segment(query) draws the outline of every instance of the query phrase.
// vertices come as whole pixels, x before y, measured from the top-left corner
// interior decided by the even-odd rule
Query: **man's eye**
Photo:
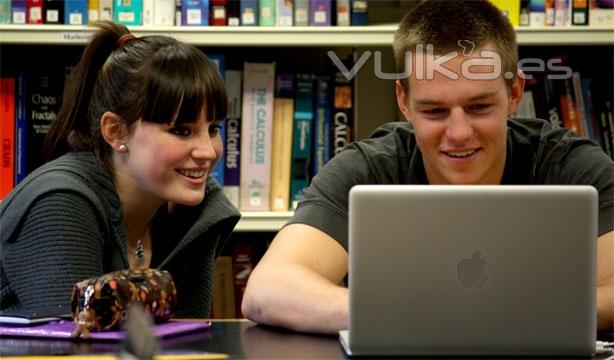
[[[191,134],[191,129],[187,127],[174,127],[170,129],[170,132],[175,135],[183,137],[188,136]]]
[[[488,110],[491,106],[491,104],[474,104],[469,106],[469,110],[472,111],[481,111]]]
[[[436,115],[441,114],[445,112],[445,109],[441,108],[435,108],[431,109],[421,111],[425,114],[430,115]]]

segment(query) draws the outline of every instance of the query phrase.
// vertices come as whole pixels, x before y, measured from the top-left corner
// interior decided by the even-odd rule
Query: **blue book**
[[[368,24],[368,15],[367,8],[368,10],[367,0],[351,0],[351,21],[350,19],[351,26],[363,26]]]
[[[259,24],[258,13],[259,9],[258,4],[258,0],[241,0],[240,5],[241,26],[258,26]]]
[[[314,116],[313,111],[313,107],[314,89],[313,88],[314,74],[296,74],[296,94],[292,151],[292,165],[291,188],[290,192],[292,209],[296,209],[298,203],[303,197],[303,190],[309,185],[311,169],[310,163],[311,159],[312,128]]]
[[[26,160],[27,144],[26,137],[27,131],[26,108],[26,80],[24,71],[22,71],[17,74],[15,87],[16,95],[15,102],[16,100],[15,115],[16,120],[15,133],[15,185],[19,184],[27,175],[27,167]]]
[[[84,25],[88,23],[88,0],[65,0],[64,5],[64,24],[71,25]]]
[[[114,21],[126,25],[142,25],[142,16],[143,0],[115,0],[113,9]]]
[[[181,0],[181,24],[184,26],[207,26],[209,23],[209,0]]]
[[[332,108],[331,99],[332,89],[330,76],[318,76],[315,80],[315,90],[313,140],[313,147],[314,151],[313,158],[313,177],[317,174],[329,160],[332,152],[331,139],[331,118]]]
[[[11,23],[11,0],[0,0],[0,23],[3,24],[7,24]]]
[[[26,0],[11,0],[11,4],[10,6],[12,17],[12,23],[15,24],[25,24],[26,22]]]
[[[222,153],[212,171],[211,175],[213,176],[220,186],[224,187],[224,179],[225,157],[224,153]],[[224,80],[225,74],[225,55],[208,55],[209,60],[216,66],[219,73],[223,81]],[[225,121],[221,121],[218,133],[222,140],[222,144],[225,144]]]
[[[225,122],[225,158],[224,181],[224,192],[233,205],[239,208],[240,196],[240,180],[241,118],[241,105],[242,97],[241,93],[242,75],[242,71],[238,70],[226,70],[225,83],[228,96],[228,117]]]

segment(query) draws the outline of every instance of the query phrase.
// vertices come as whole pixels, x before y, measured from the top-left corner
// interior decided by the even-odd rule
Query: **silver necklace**
[[[135,258],[139,261],[143,259],[144,257],[144,253],[145,251],[143,243],[143,238],[147,235],[148,229],[149,228],[146,228],[145,233],[141,237],[137,239],[135,246],[134,253]],[[134,238],[135,238],[134,234],[128,225],[126,223],[126,228],[129,232],[133,239]]]

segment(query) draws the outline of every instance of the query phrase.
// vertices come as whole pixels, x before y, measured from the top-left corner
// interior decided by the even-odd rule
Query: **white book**
[[[106,20],[113,21],[113,0],[99,0],[99,9],[98,13],[100,21],[101,20]]]
[[[244,211],[269,211],[272,135],[274,85],[275,77],[275,63],[256,63],[244,62],[242,111],[240,189],[240,209]]]
[[[154,22],[153,20],[155,26],[173,26],[175,19],[175,0],[154,0]]]
[[[142,8],[143,14],[143,20],[142,25],[145,26],[153,26],[154,24],[154,0],[143,0],[143,10]]]

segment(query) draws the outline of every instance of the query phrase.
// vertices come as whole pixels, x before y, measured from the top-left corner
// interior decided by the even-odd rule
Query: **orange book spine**
[[[15,136],[15,82],[14,78],[8,77],[1,77],[0,82],[0,134],[2,150],[2,155],[0,173],[0,199],[4,198],[14,187],[14,155],[15,148],[14,144]]]

